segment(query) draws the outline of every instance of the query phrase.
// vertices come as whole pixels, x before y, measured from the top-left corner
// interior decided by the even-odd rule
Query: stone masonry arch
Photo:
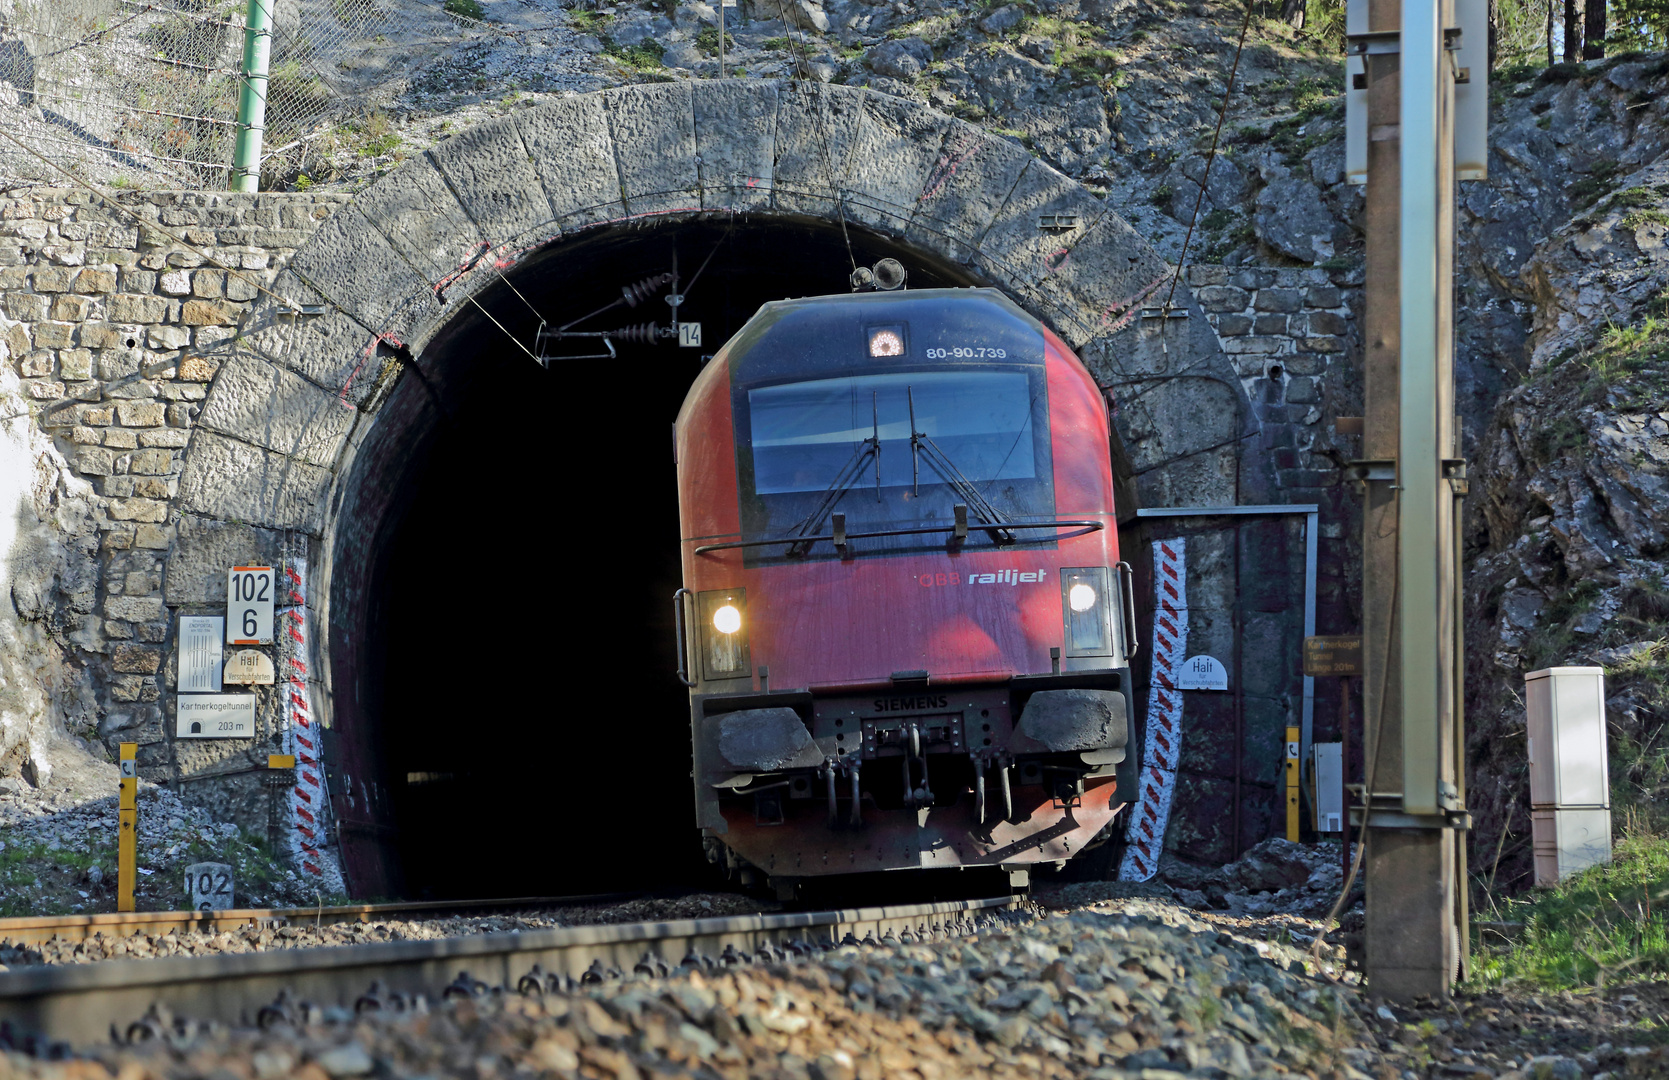
[[[734,215],[833,222],[884,236],[1002,289],[1055,330],[1106,382],[1132,388],[1118,421],[1143,503],[1233,503],[1242,489],[1239,446],[1252,424],[1243,387],[1183,282],[1172,302],[1195,319],[1143,319],[1142,307],[1163,302],[1171,286],[1170,267],[1106,202],[1013,142],[913,103],[855,87],[752,81],[680,81],[607,90],[525,108],[458,135],[403,164],[326,220],[253,305],[208,392],[185,455],[175,502],[179,529],[166,563],[164,598],[173,610],[205,610],[223,596],[226,565],[310,549],[307,595],[315,630],[309,643],[315,717],[328,726],[333,709],[329,651],[331,550],[354,522],[343,519],[343,478],[383,415],[379,410],[409,365],[444,328],[533,254],[593,230]]]

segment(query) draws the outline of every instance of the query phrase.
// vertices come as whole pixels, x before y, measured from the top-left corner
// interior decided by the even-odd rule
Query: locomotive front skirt
[[[832,296],[768,303],[715,356],[692,386],[676,424],[684,588],[675,596],[680,676],[691,690],[696,818],[713,858],[776,879],[922,867],[1019,866],[1070,859],[1096,840],[1134,791],[1128,659],[1136,641],[1129,567],[1119,561],[1106,403],[1087,370],[1058,338],[994,289],[948,289]]]

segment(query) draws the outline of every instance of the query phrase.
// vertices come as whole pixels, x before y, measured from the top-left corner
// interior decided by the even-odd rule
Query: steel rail
[[[332,925],[348,922],[367,923],[402,917],[432,917],[472,912],[555,907],[618,901],[649,895],[642,892],[617,892],[558,897],[526,897],[448,901],[429,901],[312,907],[113,913],[4,918],[0,920],[0,943],[39,944],[56,938],[73,941],[85,940],[100,934],[109,937],[189,931],[216,933],[251,926],[277,927],[291,924]]]
[[[1018,900],[1007,897],[889,907],[577,927],[413,941],[176,958],[29,967],[0,973],[0,1024],[9,1024],[14,1035],[82,1045],[122,1036],[155,1005],[164,1006],[176,1017],[233,1024],[255,1023],[262,1007],[287,991],[290,1000],[353,1010],[375,979],[384,994],[422,995],[437,1000],[459,980],[478,991],[500,986],[513,993],[532,980],[538,987],[567,986],[630,972],[670,972],[684,966],[704,968],[835,946],[853,939],[878,941],[890,935],[964,932],[975,917],[1014,907]]]

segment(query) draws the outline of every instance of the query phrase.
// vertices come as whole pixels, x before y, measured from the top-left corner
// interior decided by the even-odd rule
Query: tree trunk
[[[1553,33],[1555,22],[1555,6],[1558,0],[1547,0],[1546,19],[1546,41],[1547,63],[1550,68],[1555,62],[1554,37]]]
[[[1564,36],[1562,58],[1565,63],[1574,62],[1580,59],[1581,53],[1582,25],[1578,7],[1578,0],[1564,0],[1563,17]]]
[[[1584,59],[1599,59],[1605,56],[1607,24],[1607,3],[1603,0],[1586,0],[1585,9],[1585,37],[1582,55]]]
[[[1283,0],[1280,11],[1281,19],[1298,29],[1302,29],[1305,24],[1307,9],[1307,0]]]

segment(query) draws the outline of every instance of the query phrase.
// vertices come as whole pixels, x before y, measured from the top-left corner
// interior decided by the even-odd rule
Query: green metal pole
[[[277,0],[248,0],[242,78],[233,166],[232,190],[253,192],[259,189],[261,153],[267,98],[271,40],[271,7]]]

